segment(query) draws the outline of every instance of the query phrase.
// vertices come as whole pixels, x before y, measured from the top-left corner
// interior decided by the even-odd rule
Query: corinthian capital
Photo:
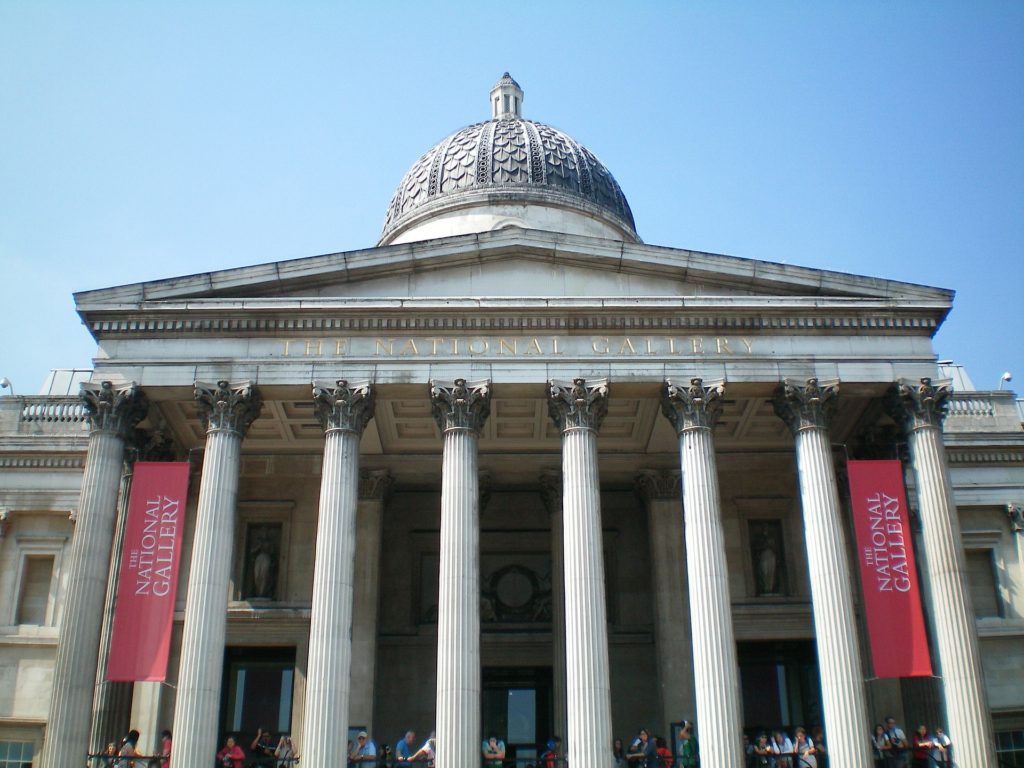
[[[199,404],[200,416],[205,423],[208,432],[222,431],[236,433],[240,438],[244,436],[252,422],[259,416],[262,408],[262,401],[254,386],[249,381],[232,384],[222,379],[215,384],[195,381],[195,397]]]
[[[374,393],[369,380],[354,382],[339,380],[332,382],[313,382],[313,396],[316,415],[324,431],[350,431],[360,436],[373,415],[374,407]]]
[[[452,429],[467,429],[477,432],[481,430],[489,414],[490,402],[490,380],[482,380],[468,383],[464,378],[457,378],[451,385],[430,381],[430,394],[433,414],[442,432]]]
[[[388,469],[379,469],[377,470],[361,470],[359,479],[358,496],[359,500],[376,501],[385,501],[394,483],[394,478]]]
[[[635,478],[635,488],[638,496],[649,505],[652,501],[665,500],[672,500],[678,502],[682,495],[682,476],[680,471],[676,470],[663,471],[649,470],[642,470]]]
[[[562,474],[561,470],[549,470],[541,473],[539,479],[539,483],[542,500],[550,515],[561,515],[563,501]]]
[[[148,402],[134,382],[115,387],[110,381],[104,381],[100,384],[82,383],[80,387],[80,397],[83,402],[92,431],[111,433],[125,440],[131,437],[137,424],[145,417],[148,409]]]
[[[933,383],[930,378],[924,377],[917,384],[902,379],[892,388],[886,401],[886,409],[890,416],[908,432],[927,427],[941,428],[949,406],[949,399],[952,394],[951,380],[945,380]]]
[[[583,378],[574,378],[571,383],[566,382],[550,381],[549,414],[561,432],[576,428],[590,429],[598,432],[607,412],[609,387],[608,382],[605,378],[588,381]]]
[[[816,378],[808,378],[805,386],[796,385],[787,380],[783,381],[776,390],[773,405],[776,415],[785,422],[794,435],[805,429],[827,429],[836,408],[839,389],[839,380],[832,380],[821,382]]]
[[[713,429],[722,409],[725,384],[719,381],[705,386],[701,378],[691,378],[688,386],[674,385],[671,380],[665,380],[662,396],[662,411],[676,429],[677,433],[681,433],[685,430],[697,428]]]

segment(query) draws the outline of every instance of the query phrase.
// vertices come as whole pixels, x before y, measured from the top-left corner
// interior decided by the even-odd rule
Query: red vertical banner
[[[874,671],[878,678],[930,676],[932,672],[908,517],[901,461],[848,461],[848,470],[859,563]]]
[[[128,509],[106,678],[112,681],[164,681],[166,676],[187,496],[189,464],[185,462],[137,462],[134,467]]]

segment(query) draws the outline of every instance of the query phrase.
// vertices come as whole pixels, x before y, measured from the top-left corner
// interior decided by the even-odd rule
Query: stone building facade
[[[706,765],[742,765],[741,731],[823,725],[834,766],[869,766],[869,727],[889,712],[906,725],[945,723],[964,765],[992,765],[996,741],[1024,732],[1024,431],[1010,392],[952,391],[937,362],[931,339],[951,308],[950,290],[644,244],[620,185],[592,153],[558,129],[521,118],[523,91],[507,74],[490,93],[492,119],[451,134],[413,165],[388,208],[382,240],[372,248],[76,294],[78,311],[97,341],[95,368],[81,396],[0,397],[0,739],[51,767],[80,766],[82,755],[136,727],[150,751],[161,728],[173,728],[178,755],[210,755],[227,732],[246,745],[258,727],[292,734],[304,765],[333,766],[348,740],[342,722],[392,744],[406,731],[436,732],[439,766],[479,766],[482,735],[498,730],[519,758],[530,758],[553,733],[564,737],[573,765],[610,765],[612,739],[631,737],[639,723],[670,737],[671,723],[695,718]],[[133,460],[171,457],[192,462],[190,500],[167,683],[101,683],[113,600],[109,584]],[[848,457],[904,459],[936,678],[875,680],[867,648],[843,468]]]

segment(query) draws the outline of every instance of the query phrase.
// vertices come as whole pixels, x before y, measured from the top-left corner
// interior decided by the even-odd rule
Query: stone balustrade
[[[14,396],[0,397],[0,435],[29,435],[38,434],[53,435],[87,433],[88,427],[86,409],[78,396],[42,396]]]

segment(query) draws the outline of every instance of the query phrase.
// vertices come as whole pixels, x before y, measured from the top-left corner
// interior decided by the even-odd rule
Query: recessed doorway
[[[222,687],[219,744],[229,735],[235,735],[247,748],[259,728],[271,732],[276,737],[282,733],[289,733],[291,728],[293,687],[295,666],[295,648],[231,647],[225,649],[224,679]]]
[[[518,760],[523,765],[542,754],[543,746],[552,734],[553,720],[553,676],[551,667],[487,667],[482,670],[482,738],[486,740],[493,733],[506,743],[506,760]]]

